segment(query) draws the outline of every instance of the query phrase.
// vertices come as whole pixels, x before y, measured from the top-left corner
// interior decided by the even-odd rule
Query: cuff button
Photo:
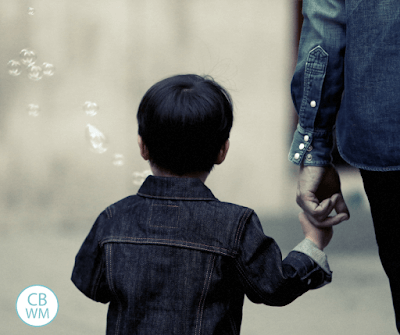
[[[307,142],[308,142],[309,138],[309,136],[307,135],[304,136],[304,141]]]
[[[310,154],[309,153],[306,157],[307,161],[311,161],[312,159],[312,155]]]
[[[299,146],[299,149],[302,150],[303,150],[305,146],[302,142]]]
[[[296,160],[300,158],[300,154],[298,153],[297,152],[294,156],[294,157]]]

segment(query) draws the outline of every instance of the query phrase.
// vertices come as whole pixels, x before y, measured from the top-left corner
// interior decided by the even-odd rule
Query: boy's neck
[[[183,175],[176,175],[170,172],[160,168],[150,163],[150,167],[154,176],[165,177],[181,177],[192,178],[196,178],[200,179],[204,184],[210,172],[196,172]]]

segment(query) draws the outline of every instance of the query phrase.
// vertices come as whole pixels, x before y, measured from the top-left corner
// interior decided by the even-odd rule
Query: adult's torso
[[[369,170],[400,170],[400,0],[346,0],[347,21],[346,26],[345,83],[345,92],[341,108],[338,114],[337,125],[338,148],[344,159],[354,166]]]

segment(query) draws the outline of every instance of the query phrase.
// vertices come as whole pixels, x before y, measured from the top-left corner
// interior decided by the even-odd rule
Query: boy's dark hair
[[[151,87],[143,97],[139,106],[137,117],[139,128],[139,133],[149,152],[150,159],[153,164],[174,174],[179,175],[196,172],[211,171],[222,146],[229,137],[233,121],[233,110],[231,98],[228,92],[210,77],[202,77],[197,75],[190,74],[175,76],[162,80]]]

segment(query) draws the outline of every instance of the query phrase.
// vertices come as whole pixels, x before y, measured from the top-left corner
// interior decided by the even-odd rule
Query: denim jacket
[[[383,171],[400,169],[400,78],[399,74],[400,62],[400,0],[303,0],[303,23],[297,64],[291,85],[292,98],[299,117],[299,122],[288,158],[296,164],[324,166],[331,164],[331,153],[333,145],[333,134],[336,128],[337,145],[342,158],[352,165],[361,169]]]
[[[239,334],[242,316],[242,309],[245,293],[252,302],[278,306],[286,305],[310,289],[317,288],[331,281],[331,273],[324,253],[312,246],[305,240],[282,261],[280,249],[272,238],[265,236],[257,216],[251,209],[218,201],[204,184],[197,178],[177,178],[148,176],[136,195],[130,196],[108,207],[97,219],[76,257],[72,280],[79,290],[93,300],[105,303],[110,302],[107,318],[107,334]],[[310,253],[311,258],[302,252]]]

